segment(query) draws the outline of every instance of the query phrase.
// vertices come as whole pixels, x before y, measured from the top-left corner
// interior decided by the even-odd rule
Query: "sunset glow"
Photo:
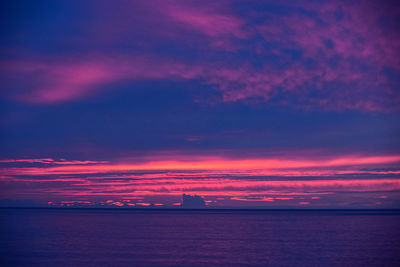
[[[304,1],[183,1],[177,0],[121,1],[111,4],[106,1],[61,1],[49,3],[45,1],[34,5],[23,2],[5,5],[6,17],[3,24],[0,64],[1,95],[0,206],[101,207],[124,208],[179,208],[183,194],[200,195],[209,208],[237,207],[298,208],[400,208],[400,65],[399,9],[394,3],[374,1]]]

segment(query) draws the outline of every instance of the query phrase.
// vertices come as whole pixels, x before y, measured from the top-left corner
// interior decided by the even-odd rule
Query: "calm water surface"
[[[1,218],[0,237],[1,266],[199,266],[329,266],[400,266],[400,212],[396,211],[378,212],[374,211],[174,211],[94,210],[30,209],[0,209]]]

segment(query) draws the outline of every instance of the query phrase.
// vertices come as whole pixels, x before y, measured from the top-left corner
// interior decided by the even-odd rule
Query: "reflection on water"
[[[75,210],[22,209],[0,209],[1,214],[0,243],[2,266],[29,266],[33,265],[52,266],[145,266],[219,265],[240,266],[246,265],[295,266],[400,266],[400,213],[393,211],[389,212],[357,211],[325,211],[321,212],[305,211],[195,211]]]

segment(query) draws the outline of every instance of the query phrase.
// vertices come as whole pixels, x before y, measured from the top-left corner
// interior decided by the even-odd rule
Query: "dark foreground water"
[[[1,219],[0,236],[1,266],[163,266],[196,266],[200,265],[215,266],[244,266],[249,265],[272,266],[400,266],[400,212],[396,211],[378,212],[374,211],[189,211],[79,210],[22,209],[0,209]]]

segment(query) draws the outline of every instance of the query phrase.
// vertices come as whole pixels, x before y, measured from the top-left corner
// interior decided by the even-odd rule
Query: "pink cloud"
[[[207,179],[195,181],[185,180],[172,180],[166,181],[159,181],[153,184],[148,184],[144,181],[133,182],[129,182],[125,184],[111,183],[103,184],[101,183],[89,185],[94,192],[103,190],[106,188],[113,191],[133,189],[140,192],[157,193],[165,194],[170,193],[180,194],[183,192],[190,192],[195,193],[200,191],[207,195],[211,192],[223,195],[227,192],[252,192],[249,194],[260,194],[264,193],[271,194],[271,191],[275,191],[275,194],[280,195],[280,193],[293,192],[294,195],[304,193],[314,193],[334,191],[344,192],[349,191],[367,192],[370,191],[396,191],[400,190],[400,181],[396,179],[378,179],[362,180],[358,179],[346,180],[341,179],[329,180],[316,180],[276,181],[261,181],[241,180],[219,179]]]
[[[114,202],[111,204],[117,206],[121,207],[125,205],[124,203],[120,202]]]
[[[124,80],[130,81],[152,79],[190,79],[199,76],[199,68],[194,68],[188,69],[185,65],[171,61],[139,56],[135,57],[120,58],[115,58],[100,56],[95,58],[77,59],[72,62],[52,61],[44,62],[27,62],[21,61],[7,62],[3,62],[2,69],[7,73],[16,74],[20,78],[25,76],[30,77],[34,74],[38,81],[33,81],[30,85],[30,90],[21,95],[16,96],[19,100],[39,104],[55,104],[78,99],[85,98],[91,95],[96,94],[106,86]]]
[[[142,55],[99,53],[84,57],[77,55],[68,55],[68,60],[44,57],[42,60],[24,60],[1,63],[2,72],[18,79],[12,84],[24,79],[30,88],[23,92],[12,90],[5,93],[19,100],[37,104],[56,104],[86,98],[112,88],[115,83],[142,80],[194,80],[210,85],[221,93],[223,102],[243,101],[250,103],[255,100],[280,104],[303,109],[346,110],[359,110],[373,112],[392,111],[398,109],[400,101],[398,86],[386,73],[387,68],[397,74],[400,70],[399,65],[400,38],[398,32],[383,27],[380,23],[382,16],[390,22],[395,19],[396,11],[364,2],[347,4],[341,2],[303,3],[299,6],[307,12],[277,16],[268,11],[258,11],[240,16],[233,11],[232,2],[204,3],[193,1],[152,1],[148,3],[125,3],[110,17],[105,22],[96,20],[100,25],[84,25],[91,38],[102,44],[117,44],[122,41],[130,43],[133,41],[118,28],[127,28],[128,35],[134,36],[143,31],[163,41],[189,45],[196,51],[203,51],[205,42],[209,46],[205,52],[204,60],[187,60],[181,63],[178,59],[162,58],[147,50]],[[233,52],[238,51],[252,54],[256,53],[261,57],[275,55],[277,59],[263,62],[261,66],[254,66],[251,60],[238,56],[234,65],[213,57],[221,48]],[[295,60],[284,50],[295,50],[301,54],[301,60]],[[257,15],[266,18],[265,22],[253,23]],[[145,41],[138,46],[148,48],[155,44]],[[134,19],[131,15],[133,9],[140,12]],[[241,47],[240,42],[244,40],[251,44]],[[106,7],[99,3],[99,14]],[[293,3],[293,8],[299,8],[298,4]],[[279,48],[268,48],[272,44]],[[337,12],[343,14],[338,18]]]
[[[363,66],[355,66],[345,61],[339,62],[337,66],[331,66],[321,61],[321,65],[316,68],[308,68],[299,63],[294,63],[283,70],[266,65],[258,70],[249,66],[243,66],[234,69],[222,68],[207,76],[206,83],[217,85],[217,89],[221,91],[224,102],[249,101],[255,98],[264,101],[269,101],[280,93],[283,99],[281,104],[285,105],[289,104],[298,108],[307,109],[315,108],[340,111],[345,110],[386,111],[397,109],[399,98],[391,98],[399,94],[391,86],[387,78],[383,75],[365,71]],[[335,90],[326,90],[332,83],[341,83],[341,85],[335,85]],[[321,95],[315,97],[311,94]]]
[[[187,156],[180,159],[178,154],[176,160],[164,160],[157,157],[154,159],[148,158],[146,162],[133,164],[132,163],[116,164],[99,164],[51,166],[47,168],[27,167],[16,168],[10,167],[2,170],[2,175],[34,175],[57,174],[83,174],[100,173],[123,172],[143,170],[204,170],[208,171],[213,170],[246,171],[246,173],[261,174],[267,174],[269,173],[262,170],[275,170],[272,174],[280,174],[276,171],[283,168],[282,174],[291,176],[286,170],[302,168],[332,167],[341,166],[353,166],[364,165],[377,166],[381,164],[391,164],[400,162],[400,156],[396,155],[378,156],[345,156],[322,160],[314,159],[299,159],[295,160],[276,158],[233,159],[212,156],[199,158],[195,156],[191,158]],[[296,176],[296,170],[291,174]],[[312,173],[318,175],[318,171]],[[301,172],[297,172],[297,175],[301,175]]]
[[[30,190],[33,192],[49,195],[56,195],[69,197],[78,196],[92,197],[95,196],[115,196],[119,198],[131,196],[166,196],[164,195],[178,196],[183,193],[196,194],[204,196],[230,196],[237,200],[258,201],[289,200],[291,198],[295,199],[301,196],[309,196],[314,197],[320,195],[331,195],[337,193],[353,193],[357,192],[361,193],[376,192],[399,192],[400,188],[400,181],[397,179],[373,179],[365,180],[357,179],[345,180],[341,179],[331,180],[307,180],[285,181],[266,181],[218,179],[204,179],[191,184],[187,180],[181,181],[160,182],[157,184],[143,184],[139,181],[121,185],[109,183],[110,184],[75,184],[62,188],[40,189]]]
[[[277,197],[274,199],[279,200],[291,200],[295,198],[291,197]]]
[[[334,2],[309,3],[302,4],[301,8],[313,12],[314,16],[299,13],[282,16],[278,16],[270,13],[266,14],[274,23],[256,25],[257,29],[267,43],[278,43],[283,47],[301,52],[303,57],[313,60],[314,68],[307,67],[302,64],[293,64],[281,71],[263,71],[258,74],[254,75],[256,82],[252,85],[236,91],[229,90],[226,94],[226,101],[233,101],[255,97],[268,100],[281,86],[283,92],[297,95],[302,102],[297,104],[305,108],[320,107],[330,110],[342,110],[351,109],[369,111],[387,111],[399,108],[400,99],[396,84],[384,74],[386,69],[390,69],[398,74],[400,63],[400,36],[398,32],[392,29],[386,29],[381,25],[383,16],[386,21],[396,21],[397,14],[395,10],[390,10],[383,5],[375,6],[373,2],[365,2],[350,3]],[[283,59],[286,55],[279,49],[276,53]],[[313,92],[319,97],[307,95]],[[339,19],[338,12],[342,13]],[[293,102],[288,99],[286,103]],[[268,53],[267,50],[260,53]]]
[[[273,202],[274,200],[275,199],[270,197],[254,198],[248,198],[234,197],[229,198],[233,200],[246,201],[264,201]]]
[[[216,37],[226,35],[231,35],[240,38],[244,38],[248,35],[242,28],[244,23],[242,20],[234,16],[227,14],[222,14],[214,8],[207,8],[207,6],[185,6],[181,4],[185,2],[180,2],[180,5],[170,5],[163,9],[164,12],[174,20],[186,24],[187,26],[197,30],[211,37]]]
[[[131,36],[136,35],[142,36],[149,34],[156,38],[165,39],[170,39],[187,44],[192,44],[193,40],[197,41],[202,45],[207,44],[214,48],[231,50],[233,43],[233,39],[239,39],[247,37],[249,34],[244,28],[245,20],[235,15],[229,1],[157,0],[150,1],[127,1],[122,4],[114,5],[110,5],[106,3],[99,3],[96,9],[93,10],[95,19],[87,25],[83,25],[86,32],[99,43],[104,44],[113,44],[122,42],[137,45],[153,46],[154,43],[136,39],[132,42]],[[103,16],[106,11],[108,16]],[[131,16],[134,12],[135,16]]]
[[[3,175],[2,183],[10,184],[22,184],[30,186],[17,187],[19,191],[7,190],[10,194],[42,196],[56,196],[60,198],[85,197],[107,197],[118,198],[118,201],[110,200],[108,204],[116,202],[122,203],[126,206],[134,199],[139,199],[138,203],[149,203],[146,198],[158,196],[178,196],[183,193],[194,194],[211,197],[228,197],[234,200],[252,202],[271,202],[279,200],[292,201],[297,201],[302,197],[306,200],[316,200],[325,203],[321,196],[329,196],[338,193],[361,193],[365,194],[375,192],[376,198],[400,191],[400,181],[395,173],[386,173],[385,166],[396,166],[400,161],[400,156],[344,156],[329,158],[325,157],[315,158],[280,158],[234,159],[211,156],[176,157],[175,161],[170,160],[165,161],[159,155],[154,158],[149,158],[145,161],[134,163],[101,163],[66,165],[57,165],[47,164],[41,167],[10,167],[0,168]],[[359,174],[367,175],[365,167],[375,170],[367,177],[359,176],[352,176]],[[152,203],[163,203],[157,200]],[[376,167],[383,168],[381,172]],[[342,177],[337,175],[351,175]]]
[[[273,18],[273,24],[259,25],[257,27],[259,31],[267,41],[277,41],[286,46],[292,48],[300,48],[309,57],[319,60],[326,60],[335,56],[340,56],[344,59],[358,59],[367,64],[383,66],[399,69],[400,36],[398,32],[386,29],[380,24],[383,18],[388,22],[393,22],[397,19],[398,13],[395,9],[382,5],[377,6],[375,2],[360,1],[351,3],[336,1],[338,2],[331,2],[309,3],[298,6],[308,11],[316,13],[314,17],[304,14],[296,14],[283,16],[279,16],[272,14],[267,15]],[[328,40],[331,44],[327,45]]]
[[[136,206],[149,206],[152,204],[150,203],[138,202],[140,203],[136,203]]]

